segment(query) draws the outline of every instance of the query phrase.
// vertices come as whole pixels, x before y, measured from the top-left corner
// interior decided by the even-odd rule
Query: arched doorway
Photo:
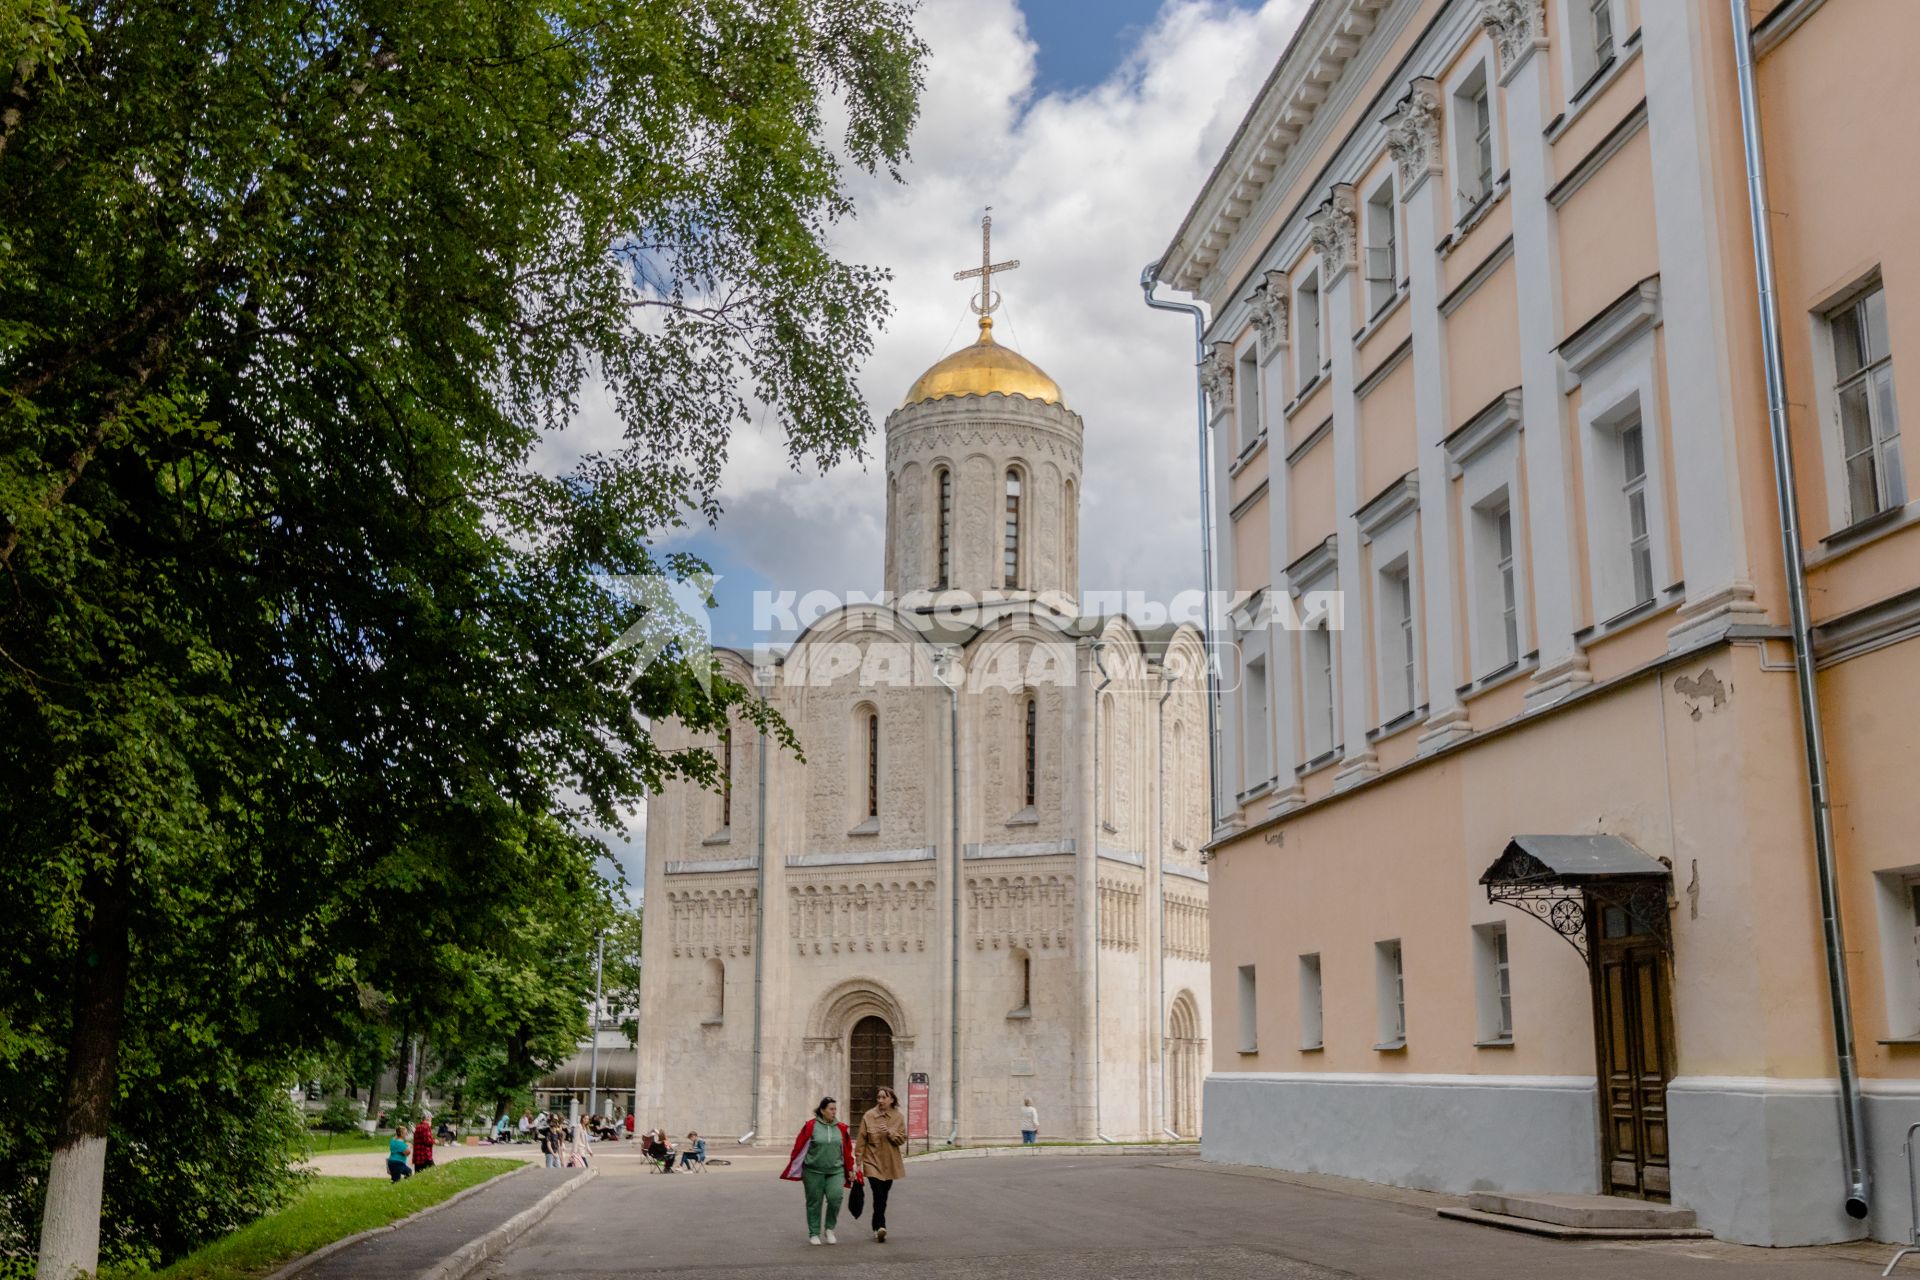
[[[1189,992],[1181,991],[1170,1009],[1167,1051],[1168,1057],[1169,1118],[1173,1129],[1184,1139],[1196,1139],[1200,1133],[1199,1092],[1205,1054],[1196,1001]]]
[[[893,1079],[894,1065],[893,1030],[886,1020],[876,1015],[867,1015],[855,1022],[850,1033],[848,1051],[849,1082],[848,1087],[848,1104],[841,1117],[852,1127],[856,1127],[861,1116],[876,1103],[879,1086],[898,1088]]]

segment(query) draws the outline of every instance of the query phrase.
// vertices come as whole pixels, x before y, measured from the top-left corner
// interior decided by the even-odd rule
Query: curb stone
[[[1200,1152],[1200,1143],[1189,1143],[1024,1145],[1012,1144],[955,1149],[911,1155],[905,1158],[913,1162],[984,1158],[994,1156],[1026,1158],[1038,1158],[1046,1156],[1138,1155]]]
[[[580,1176],[568,1179],[534,1204],[465,1245],[442,1261],[421,1274],[420,1280],[461,1280],[486,1260],[498,1254],[550,1214],[561,1201],[598,1176],[599,1169],[590,1166]]]
[[[287,1280],[345,1248],[370,1238],[391,1232],[454,1205],[481,1190],[520,1175],[537,1166],[528,1164],[523,1167],[486,1180],[464,1189],[450,1197],[391,1223],[343,1238],[293,1260],[267,1276],[263,1280]]]

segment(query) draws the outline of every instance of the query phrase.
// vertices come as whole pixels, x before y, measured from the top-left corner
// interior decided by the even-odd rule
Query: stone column
[[[1102,677],[1090,642],[1076,646],[1075,659],[1078,675],[1071,696],[1069,723],[1074,727],[1078,812],[1068,815],[1067,827],[1075,833],[1075,877],[1076,1027],[1073,1062],[1074,1077],[1072,1131],[1077,1140],[1095,1141],[1096,1097],[1100,1077],[1097,1056],[1095,967],[1099,962],[1097,929],[1098,861],[1097,778],[1094,767],[1095,742],[1094,709],[1099,696],[1095,691]]]
[[[1556,223],[1546,195],[1551,184],[1552,156],[1544,131],[1551,107],[1543,0],[1481,0],[1482,22],[1497,42],[1501,84],[1505,89],[1505,140],[1510,178],[1527,490],[1525,507],[1539,664],[1527,694],[1528,708],[1550,705],[1592,681],[1585,654],[1574,638],[1578,615],[1573,585],[1580,580],[1570,520],[1576,505],[1567,454],[1565,402],[1560,390],[1557,346],[1563,331]]]
[[[1404,211],[1407,254],[1419,487],[1422,497],[1419,526],[1421,600],[1427,718],[1418,746],[1423,755],[1452,744],[1472,732],[1456,689],[1460,682],[1450,484],[1441,443],[1449,432],[1445,343],[1439,307],[1441,295],[1438,244],[1446,200],[1440,141],[1441,108],[1438,84],[1428,76],[1415,79],[1386,122]]]
[[[1734,86],[1712,83],[1703,5],[1643,5],[1643,44],[1655,221],[1660,271],[1668,409],[1665,434],[1672,450],[1679,556],[1687,590],[1677,625],[1669,631],[1669,649],[1678,650],[1724,635],[1729,626],[1766,621],[1755,594],[1744,534],[1727,334],[1725,275],[1730,260],[1722,226],[1738,226],[1745,211],[1720,205],[1708,101],[1731,102]]]
[[[1207,392],[1210,418],[1214,540],[1214,588],[1221,600],[1231,596],[1234,577],[1229,465],[1237,454],[1233,444],[1233,358],[1229,344],[1215,343],[1202,365],[1202,379]],[[1235,799],[1246,784],[1242,779],[1241,686],[1243,675],[1236,652],[1230,664],[1222,665],[1219,715],[1220,775],[1211,783],[1225,802],[1218,806],[1223,816],[1213,838],[1239,831],[1245,826]],[[1233,634],[1232,618],[1209,601],[1209,635],[1217,644]]]
[[[1341,731],[1343,759],[1335,778],[1335,790],[1345,789],[1377,773],[1377,758],[1368,745],[1370,669],[1367,644],[1368,594],[1356,514],[1360,506],[1354,319],[1353,279],[1357,258],[1357,203],[1352,184],[1335,184],[1327,201],[1309,217],[1310,235],[1321,265],[1321,288],[1330,361],[1334,463],[1334,494],[1337,520],[1338,586],[1343,598],[1342,628],[1336,640],[1338,655],[1337,722]]]

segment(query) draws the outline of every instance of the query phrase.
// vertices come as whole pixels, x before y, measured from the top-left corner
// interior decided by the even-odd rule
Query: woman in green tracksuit
[[[805,1189],[809,1244],[837,1244],[834,1232],[844,1193],[859,1176],[853,1154],[853,1143],[847,1126],[837,1121],[837,1100],[825,1096],[815,1108],[813,1118],[799,1130],[788,1164],[779,1175],[785,1180],[802,1182]]]

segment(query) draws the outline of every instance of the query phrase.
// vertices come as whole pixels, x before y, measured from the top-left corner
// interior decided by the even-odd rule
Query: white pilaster
[[[1284,374],[1290,351],[1289,287],[1284,273],[1268,271],[1254,309],[1261,332],[1262,405],[1267,417],[1268,535],[1270,564],[1269,697],[1272,712],[1275,791],[1268,801],[1267,816],[1275,816],[1299,805],[1305,796],[1294,772],[1298,763],[1298,663],[1295,631],[1284,623],[1294,612],[1280,602],[1289,599],[1284,569],[1293,559],[1290,543],[1290,508],[1291,492],[1286,423],[1278,408],[1286,403]]]
[[[1526,512],[1539,662],[1526,698],[1529,708],[1551,704],[1591,681],[1585,654],[1574,638],[1578,614],[1573,585],[1580,581],[1571,526],[1575,506],[1555,348],[1563,332],[1556,224],[1546,196],[1551,177],[1551,153],[1543,132],[1550,108],[1544,15],[1539,0],[1482,0],[1483,20],[1499,46],[1510,179],[1527,486]]]
[[[1414,390],[1414,413],[1419,465],[1422,626],[1428,715],[1418,745],[1424,755],[1464,738],[1472,731],[1456,690],[1462,679],[1456,647],[1457,631],[1450,485],[1444,451],[1438,446],[1448,433],[1445,341],[1439,306],[1441,295],[1439,257],[1432,247],[1438,243],[1447,192],[1441,174],[1439,90],[1431,78],[1416,78],[1388,121],[1389,144],[1396,161],[1405,217]]]
[[[1211,781],[1219,801],[1214,810],[1220,816],[1213,836],[1217,838],[1245,828],[1236,800],[1238,793],[1248,784],[1242,781],[1241,716],[1243,675],[1236,650],[1225,649],[1224,643],[1233,638],[1233,624],[1227,611],[1211,600],[1209,634],[1221,653],[1232,653],[1231,659],[1222,662],[1219,716],[1219,775]],[[1214,583],[1218,600],[1227,600],[1233,593],[1234,573],[1229,466],[1236,453],[1232,444],[1233,420],[1230,399],[1210,395],[1212,444],[1211,453],[1215,560]]]
[[[1743,530],[1726,335],[1724,277],[1727,247],[1721,235],[1714,153],[1709,137],[1706,8],[1700,5],[1643,5],[1644,62],[1666,362],[1669,433],[1673,458],[1680,563],[1687,587],[1678,625],[1669,630],[1669,648],[1681,649],[1723,633],[1737,623],[1765,621],[1757,603]]]
[[[1351,184],[1335,184],[1329,199],[1311,218],[1313,244],[1319,250],[1330,366],[1334,460],[1334,494],[1337,517],[1338,587],[1342,594],[1342,628],[1338,640],[1338,719],[1343,747],[1342,764],[1335,776],[1335,790],[1348,788],[1378,772],[1377,758],[1368,745],[1370,666],[1367,655],[1369,604],[1356,514],[1361,503],[1354,333],[1353,275],[1357,260],[1357,208]]]

